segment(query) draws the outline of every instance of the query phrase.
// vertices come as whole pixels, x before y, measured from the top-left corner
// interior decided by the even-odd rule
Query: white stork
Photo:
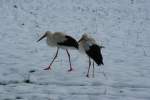
[[[53,33],[49,31],[45,32],[43,36],[36,41],[38,42],[44,38],[46,37],[47,39],[47,44],[51,47],[57,47],[57,51],[56,54],[53,59],[49,66],[43,70],[47,70],[51,69],[51,67],[58,54],[59,48],[66,49],[67,54],[69,59],[70,69],[67,71],[72,71],[73,69],[71,64],[70,55],[68,51],[68,49],[78,49],[79,47],[78,43],[74,38],[70,36],[65,34],[66,33],[60,32],[55,32]]]
[[[86,33],[84,33],[81,38],[78,42],[79,43],[79,47],[80,51],[81,51],[87,54],[89,58],[89,64],[88,71],[86,75],[88,78],[89,76],[89,72],[91,64],[91,58],[93,61],[93,78],[94,76],[94,61],[95,63],[96,61],[97,65],[104,65],[103,61],[102,52],[101,54],[101,49],[105,47],[104,46],[100,46],[96,43],[95,39],[91,37]]]

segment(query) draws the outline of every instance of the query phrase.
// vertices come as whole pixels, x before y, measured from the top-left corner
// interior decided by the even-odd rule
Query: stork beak
[[[81,42],[83,40],[83,36],[82,38],[77,42]]]
[[[42,37],[37,40],[37,42],[38,42],[47,36],[47,34],[44,34]]]
[[[100,48],[105,48],[105,46],[100,46]]]

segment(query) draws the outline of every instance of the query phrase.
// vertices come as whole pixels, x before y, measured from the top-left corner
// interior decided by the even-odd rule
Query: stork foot
[[[45,70],[51,70],[51,67],[50,66],[44,69]]]
[[[71,68],[67,71],[70,72],[74,69],[72,68]]]
[[[86,77],[89,78],[89,74],[87,74]]]

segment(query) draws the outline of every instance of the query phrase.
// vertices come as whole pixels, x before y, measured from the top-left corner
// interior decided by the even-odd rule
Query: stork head
[[[38,42],[44,38],[52,34],[50,31],[46,31],[42,37],[37,40],[37,42]]]
[[[87,40],[89,37],[88,33],[84,33],[78,42],[82,41],[83,40]]]

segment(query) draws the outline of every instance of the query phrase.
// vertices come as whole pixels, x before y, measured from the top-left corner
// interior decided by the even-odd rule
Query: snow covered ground
[[[150,0],[63,0],[0,0],[0,100],[14,100],[18,99],[25,100],[150,100],[150,48],[150,8],[149,10]],[[69,68],[68,59],[65,51],[59,52],[59,56],[52,67],[52,71],[44,71],[43,68],[47,67],[49,63],[52,59],[57,48],[49,48],[44,41],[37,43],[36,40],[40,37],[41,33],[48,30],[55,32],[56,31],[66,32],[77,39],[85,32],[91,32],[91,34],[98,42],[101,43],[107,48],[103,49],[104,62],[105,66],[96,67],[95,78],[85,78],[88,66],[88,58],[77,51],[71,51],[72,59],[74,70],[73,72],[67,72],[68,68]],[[105,78],[103,72],[107,73]]]

